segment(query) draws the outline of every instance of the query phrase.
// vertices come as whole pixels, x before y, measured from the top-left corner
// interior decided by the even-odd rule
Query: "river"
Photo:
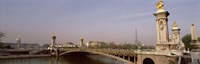
[[[77,55],[79,56],[75,56],[59,57],[49,57],[33,58],[28,58],[12,59],[4,59],[0,60],[0,64],[128,64],[115,59],[106,57],[105,56],[97,55],[91,55],[83,56]]]

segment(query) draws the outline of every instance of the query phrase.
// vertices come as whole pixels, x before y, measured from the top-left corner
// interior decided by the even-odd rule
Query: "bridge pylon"
[[[50,45],[50,55],[54,55],[58,56],[58,51],[56,47],[56,38],[55,31],[52,35],[52,41]]]

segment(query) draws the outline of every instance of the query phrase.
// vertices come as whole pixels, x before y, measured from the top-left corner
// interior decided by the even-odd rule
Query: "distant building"
[[[64,48],[72,48],[79,47],[77,45],[72,42],[66,42],[62,44],[57,44],[54,46],[61,48],[61,47]]]
[[[99,48],[103,47],[106,43],[105,42],[95,41],[90,41],[85,45],[89,48]]]
[[[40,48],[40,45],[38,44],[33,44],[29,43],[31,44],[27,43],[21,43],[20,46],[20,48],[25,49],[29,49],[33,48],[31,49],[36,48]],[[3,43],[3,46],[10,46],[10,47],[15,49],[19,48],[19,45],[16,43]]]
[[[45,49],[46,49],[51,46],[50,45],[50,44],[43,44],[41,47]]]
[[[0,49],[0,55],[6,56],[11,55],[25,55],[30,53],[30,51],[29,50],[21,49]]]
[[[71,42],[66,42],[64,45],[64,47],[77,47],[77,45]]]

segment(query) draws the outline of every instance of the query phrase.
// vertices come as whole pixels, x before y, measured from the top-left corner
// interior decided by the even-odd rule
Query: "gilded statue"
[[[56,36],[56,32],[53,32],[52,36]]]
[[[157,8],[156,6],[157,10],[164,10],[164,5],[162,0],[158,1],[160,2],[157,2]]]
[[[174,21],[173,26],[173,27],[177,27],[177,25],[176,21]]]
[[[82,39],[83,39],[83,35],[79,38]]]

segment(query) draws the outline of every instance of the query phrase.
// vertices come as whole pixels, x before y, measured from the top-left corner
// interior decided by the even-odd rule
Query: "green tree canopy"
[[[1,32],[0,33],[0,41],[1,43],[1,38],[4,37],[5,37],[5,33]]]
[[[199,43],[200,41],[200,37],[198,37]]]
[[[0,33],[0,48],[1,48],[5,47],[2,45],[1,38],[4,37],[5,37],[5,33],[1,32]]]
[[[191,34],[186,34],[186,35],[181,38],[183,39],[181,39],[184,44],[186,49],[189,48],[191,51],[192,46],[190,45],[191,39]],[[199,42],[200,41],[200,37],[198,37]]]
[[[186,35],[181,38],[183,39],[181,39],[184,44],[186,49],[188,48],[191,49],[191,44],[190,46],[191,38],[191,34],[186,34]]]

